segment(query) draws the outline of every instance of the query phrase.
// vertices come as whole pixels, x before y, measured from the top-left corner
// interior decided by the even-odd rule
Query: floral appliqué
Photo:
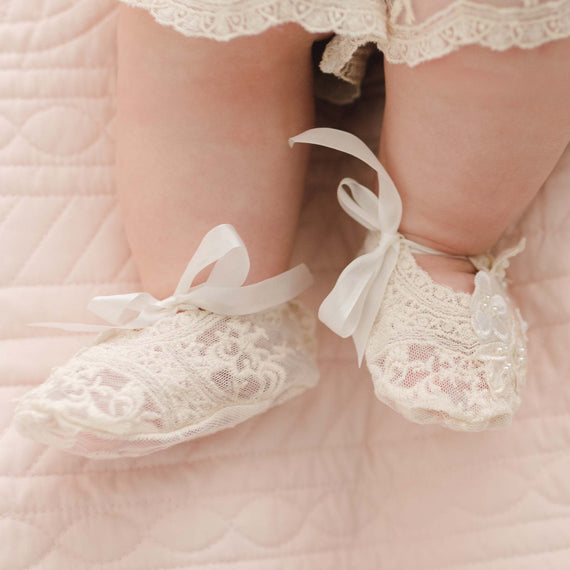
[[[475,278],[475,290],[471,299],[472,325],[481,342],[476,354],[481,361],[492,363],[493,371],[488,382],[490,391],[494,396],[498,396],[511,386],[517,391],[524,381],[526,373],[526,334],[527,326],[518,309],[511,306],[506,293],[507,288],[505,274],[511,257],[523,250],[524,240],[515,247],[504,252],[492,262],[488,256],[480,256],[478,262],[474,261],[480,269]],[[482,269],[486,265],[488,269]]]

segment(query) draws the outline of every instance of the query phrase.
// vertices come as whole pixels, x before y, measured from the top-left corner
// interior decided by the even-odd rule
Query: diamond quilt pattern
[[[143,458],[99,462],[64,454],[24,439],[12,428],[13,398],[43,380],[51,367],[64,361],[87,340],[87,336],[25,326],[28,322],[45,320],[94,322],[84,306],[93,295],[140,290],[113,191],[116,0],[0,0],[0,570],[160,570],[165,569],[330,570],[459,570],[566,569],[570,567],[570,361],[567,350],[570,335],[570,258],[566,250],[570,234],[570,152],[565,153],[534,204],[506,239],[527,235],[528,249],[512,263],[513,290],[530,325],[530,373],[523,406],[510,430],[467,435],[408,423],[376,401],[366,372],[357,368],[351,343],[319,329],[322,380],[315,390],[234,429]],[[371,174],[324,148],[314,150],[295,259],[309,264],[318,282],[305,298],[315,308],[359,246],[362,235],[336,206],[334,192],[339,178],[355,174],[366,184]],[[373,145],[381,122],[382,88],[379,66],[373,65],[361,99],[353,107],[318,106],[320,124],[350,129]]]

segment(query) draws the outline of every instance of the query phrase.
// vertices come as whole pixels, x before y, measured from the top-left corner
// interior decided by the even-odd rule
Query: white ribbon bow
[[[359,367],[361,365],[370,332],[381,305],[387,284],[398,259],[401,236],[398,231],[402,215],[402,203],[395,184],[373,152],[359,139],[350,133],[328,128],[310,129],[289,140],[291,146],[297,142],[315,144],[339,150],[360,159],[374,169],[378,173],[379,196],[349,177],[343,179],[338,187],[337,196],[341,206],[350,216],[370,231],[380,232],[380,242],[375,249],[356,258],[343,270],[334,287],[319,307],[319,319],[342,338],[352,336],[357,351]]]
[[[148,293],[143,292],[94,297],[88,304],[87,309],[110,322],[111,326],[76,323],[53,323],[47,322],[29,323],[30,326],[52,327],[72,331],[95,332],[111,328],[136,329],[149,325],[166,315],[176,313],[179,308],[190,305],[224,315],[245,315],[265,310],[292,299],[312,284],[313,278],[304,263],[276,276],[248,286],[242,286],[250,270],[250,262],[246,247],[235,229],[231,225],[223,224],[215,227],[206,234],[186,268],[173,295],[160,301]],[[213,263],[213,268],[205,283],[192,287],[192,283],[199,272]]]

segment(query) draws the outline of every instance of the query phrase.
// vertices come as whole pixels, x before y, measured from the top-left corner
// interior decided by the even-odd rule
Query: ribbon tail
[[[343,338],[352,336],[357,353],[359,366],[361,365],[370,333],[381,306],[386,287],[397,261],[400,246],[399,239],[385,239],[377,248],[358,257],[346,267],[339,277],[333,289],[319,307],[319,319],[334,332]]]
[[[377,157],[359,138],[352,134],[347,132],[335,129],[323,127],[324,128],[315,128],[307,130],[289,139],[289,143],[291,147],[298,143],[303,143],[314,144],[341,151],[360,159],[372,168],[377,171],[383,168]]]
[[[189,262],[175,290],[174,295],[182,294],[189,290],[194,279],[198,273],[213,263],[215,264],[207,280],[210,284],[232,287],[238,287],[243,284],[249,272],[250,262],[246,247],[234,227],[229,224],[220,224],[212,229],[205,235],[192,258]]]
[[[352,335],[357,328],[363,312],[366,298],[373,283],[377,272],[381,270],[382,260],[385,249],[380,247],[371,252],[361,255],[352,261],[341,273],[331,291],[319,306],[318,316],[320,321],[342,338],[346,338]]]
[[[144,326],[153,322],[152,314],[158,312],[160,309],[159,301],[148,293],[142,292],[137,293],[132,293],[103,296],[97,296],[91,299],[87,306],[88,310],[107,321],[113,325],[121,328],[136,328]],[[122,325],[130,325],[127,327]]]
[[[189,303],[218,314],[233,316],[251,314],[272,308],[290,300],[297,296],[313,284],[314,280],[311,273],[305,264],[301,264],[276,276],[254,284],[240,287],[226,287],[207,284],[195,288],[187,295],[181,296],[182,301],[185,297]]]
[[[313,278],[306,265],[302,264],[267,280],[247,286],[242,286],[249,271],[249,257],[244,244],[234,228],[226,223],[213,228],[204,238],[197,251],[188,264],[173,295],[161,301],[144,292],[93,297],[86,306],[91,312],[108,321],[111,325],[101,325],[81,323],[35,322],[28,325],[78,332],[103,332],[112,329],[140,329],[152,324],[164,315],[174,313],[184,305],[193,305],[221,315],[245,315],[269,309],[294,298],[313,283]],[[190,286],[198,272],[213,263],[215,264],[206,282],[194,287]]]
[[[344,179],[339,186],[337,196],[341,207],[354,219],[370,231],[380,232],[380,242],[374,250],[357,258],[345,268],[339,277],[333,289],[319,308],[319,319],[341,337],[352,336],[357,351],[359,367],[362,362],[370,333],[381,305],[388,282],[398,259],[401,237],[398,233],[402,215],[402,201],[393,181],[374,153],[358,137],[346,132],[328,128],[317,128],[308,130],[290,139],[291,147],[297,142],[315,144],[341,151],[358,158],[375,170],[378,176],[379,194],[377,198],[372,192],[352,179]]]
[[[148,293],[131,293],[106,296],[96,296],[89,301],[87,308],[93,313],[106,320],[111,324],[103,325],[67,322],[38,322],[26,323],[27,326],[55,328],[71,332],[100,332],[112,329],[138,329],[154,322],[162,310],[156,299]]]
[[[352,335],[357,354],[358,366],[360,367],[364,357],[370,334],[377,316],[380,311],[387,285],[398,259],[400,243],[395,241],[386,253],[382,269],[375,278],[371,288],[364,304],[361,318],[356,329]]]
[[[111,325],[103,325],[67,322],[37,322],[27,323],[27,326],[54,328],[72,332],[99,332],[114,328],[125,328],[130,329],[141,328],[148,319],[142,311],[152,306],[156,299],[147,293],[130,293],[107,296],[96,296],[89,301],[87,308],[96,315],[112,323]],[[140,311],[141,315],[127,323],[124,322],[133,315],[137,315]]]
[[[290,147],[298,142],[303,143],[315,144],[344,152],[359,159],[375,170],[378,176],[379,194],[377,202],[377,214],[379,222],[379,229],[388,234],[396,233],[399,227],[402,215],[402,202],[394,182],[374,153],[356,136],[344,131],[330,128],[313,128],[289,139]]]
[[[29,323],[26,323],[26,326],[38,327],[55,328],[72,332],[100,332],[111,328],[107,325],[93,325],[81,323],[57,322],[33,322]]]

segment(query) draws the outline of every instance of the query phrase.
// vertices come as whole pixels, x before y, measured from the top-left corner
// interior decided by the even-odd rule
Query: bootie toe
[[[293,138],[291,142],[316,144],[345,152],[363,161],[378,173],[379,196],[349,177],[341,181],[337,193],[341,208],[368,230],[368,236],[362,252],[341,273],[333,289],[320,306],[319,319],[340,336],[353,338],[360,366],[364,358],[371,374],[376,397],[410,420],[419,423],[435,423],[454,430],[475,431],[508,426],[520,403],[520,391],[526,375],[526,326],[518,310],[508,296],[505,273],[510,258],[523,249],[523,243],[495,257],[488,254],[475,257],[454,256],[470,261],[478,271],[475,277],[473,294],[459,292],[437,283],[415,261],[414,254],[448,255],[408,240],[399,231],[402,215],[402,202],[394,183],[373,152],[354,135],[333,129],[321,128],[307,131]]]
[[[249,256],[234,227],[222,224],[209,232],[190,261],[173,295],[161,301],[144,292],[93,298],[87,307],[112,323],[112,327],[67,323],[35,323],[69,330],[102,331],[90,345],[83,347],[66,363],[53,369],[45,382],[24,395],[17,403],[14,420],[20,432],[37,441],[86,457],[107,458],[144,455],[231,427],[286,401],[315,385],[317,381],[315,318],[294,297],[310,285],[313,280],[304,264],[259,283],[243,286],[249,270]],[[215,263],[206,283],[191,287],[196,274]]]
[[[366,363],[371,374],[376,397],[411,421],[419,423],[436,423],[455,430],[475,431],[509,426],[520,403],[520,390],[524,383],[526,370],[526,351],[525,326],[518,311],[507,295],[503,269],[500,261],[481,268],[475,277],[475,290],[472,295],[454,291],[449,287],[435,283],[425,271],[418,266],[407,244],[402,242],[398,261],[388,284],[380,311],[374,323],[366,349]]]

